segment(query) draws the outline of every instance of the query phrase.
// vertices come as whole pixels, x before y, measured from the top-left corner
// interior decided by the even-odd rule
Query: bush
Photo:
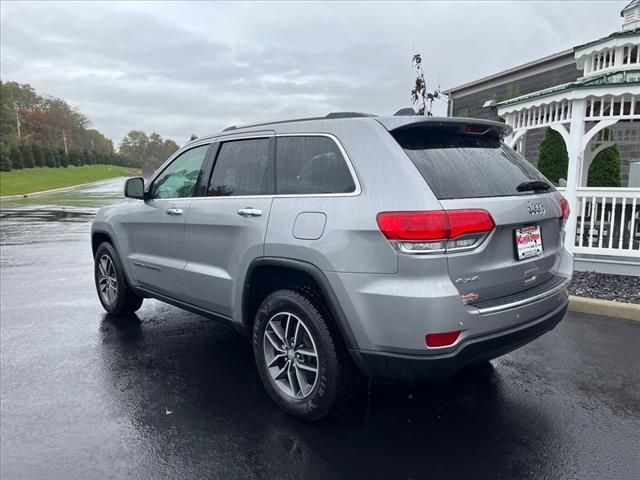
[[[568,155],[565,143],[561,135],[557,132],[549,128],[546,132],[543,140],[540,146],[538,168],[543,175],[550,181],[557,185],[560,178],[567,179],[568,163]]]
[[[34,143],[32,146],[33,155],[35,163],[35,166],[39,167],[43,167],[46,165],[46,161],[43,149],[39,144]]]
[[[46,163],[46,166],[50,168],[54,168],[57,166],[56,161],[54,150],[47,147],[45,147],[44,151]]]
[[[4,143],[0,143],[0,171],[10,171],[12,167],[12,164],[10,156],[10,149],[8,145]]]
[[[80,152],[76,151],[71,151],[69,155],[69,163],[70,165],[81,166],[82,164],[83,158]]]
[[[588,187],[619,187],[620,183],[620,154],[617,146],[614,145],[599,152],[593,160],[588,171],[587,184]]]
[[[13,144],[10,148],[10,152],[9,156],[11,163],[13,169],[23,169],[23,161],[21,153],[17,145]]]
[[[25,143],[20,143],[19,147],[23,161],[24,168],[31,168],[35,167],[35,162],[32,148],[31,144]]]
[[[59,165],[64,168],[68,167],[69,163],[69,159],[68,156],[64,150],[65,149],[58,149]]]

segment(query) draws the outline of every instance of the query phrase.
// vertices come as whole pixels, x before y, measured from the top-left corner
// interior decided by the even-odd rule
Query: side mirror
[[[141,177],[135,177],[127,180],[125,184],[124,191],[124,196],[128,198],[144,200],[145,199],[144,184],[144,179]]]

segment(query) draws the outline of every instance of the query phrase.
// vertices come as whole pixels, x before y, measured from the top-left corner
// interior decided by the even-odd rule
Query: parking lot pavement
[[[255,371],[249,344],[228,327],[154,301],[146,301],[138,316],[123,320],[109,319],[102,311],[93,288],[89,223],[98,205],[113,201],[123,180],[94,187],[2,205],[0,232],[1,255],[0,382],[0,470],[3,478],[124,478],[319,479],[344,478],[639,479],[640,471],[640,323],[570,313],[557,328],[531,344],[484,367],[462,372],[452,379],[421,383],[371,382],[347,416],[317,424],[303,424],[281,413],[265,394]]]

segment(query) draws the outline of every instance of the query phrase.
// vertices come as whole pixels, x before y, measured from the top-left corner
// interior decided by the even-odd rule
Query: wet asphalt
[[[92,218],[98,206],[117,201],[123,179],[69,192],[4,202],[0,211],[1,278],[0,357],[0,471],[2,479],[203,478],[236,479],[294,479],[372,478],[399,479],[468,478],[483,479],[640,479],[640,323],[570,313],[556,329],[518,351],[492,362],[491,366],[464,371],[451,379],[418,383],[373,381],[364,389],[349,415],[317,424],[300,423],[277,410],[263,390],[255,370],[249,344],[228,327],[149,299],[135,318],[111,319],[103,313],[94,291],[89,233]]]

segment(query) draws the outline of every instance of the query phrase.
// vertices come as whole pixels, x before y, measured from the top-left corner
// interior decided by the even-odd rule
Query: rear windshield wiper
[[[531,181],[527,181],[523,182],[516,187],[516,190],[520,192],[527,191],[545,191],[550,189],[551,187],[547,182],[538,180]]]

